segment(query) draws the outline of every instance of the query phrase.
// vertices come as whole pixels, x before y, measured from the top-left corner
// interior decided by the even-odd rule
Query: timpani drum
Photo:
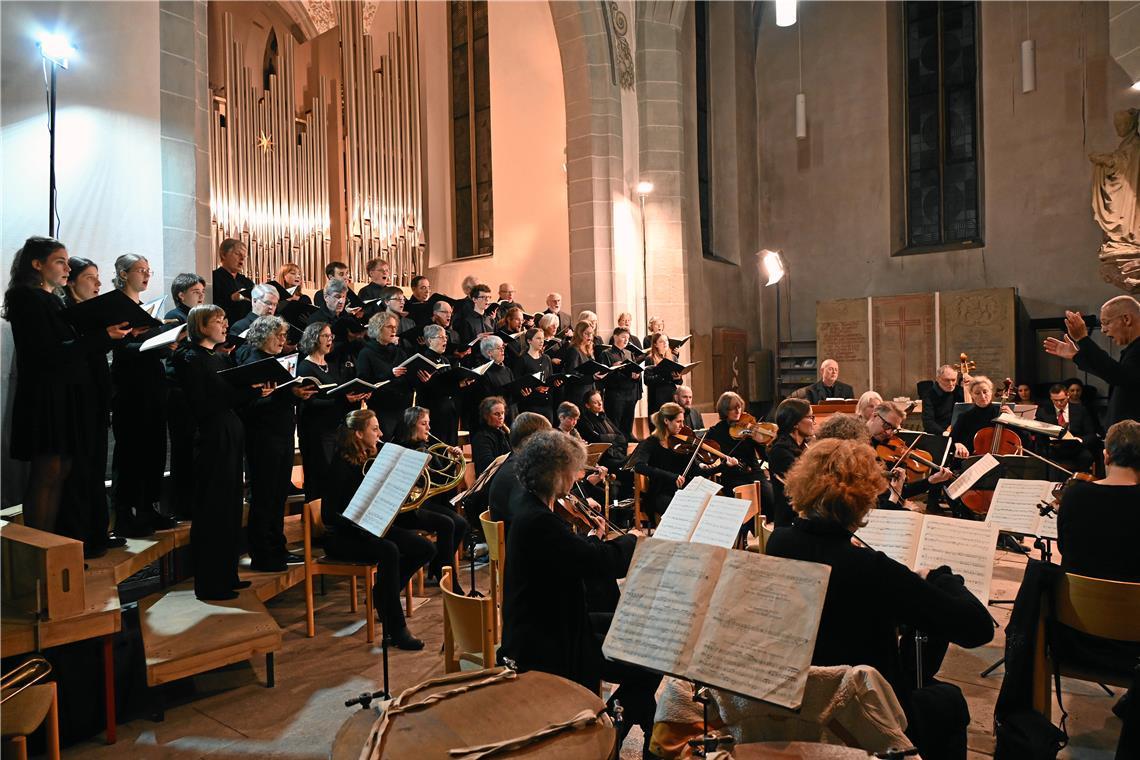
[[[484,686],[452,696],[418,710],[403,712],[392,716],[384,737],[381,758],[429,760],[449,758],[449,749],[498,742],[532,733],[552,724],[568,720],[583,710],[599,712],[606,706],[598,696],[578,684],[554,675],[534,671],[519,674],[516,678]],[[541,758],[553,760],[604,760],[610,757],[616,740],[616,730],[604,715],[598,722],[579,729],[570,729],[520,749],[495,755],[504,758]],[[357,710],[339,729],[330,754],[331,760],[358,760],[374,723],[382,713],[375,708]],[[458,684],[443,684],[425,688],[404,700],[405,705],[421,702],[431,694],[452,689]]]

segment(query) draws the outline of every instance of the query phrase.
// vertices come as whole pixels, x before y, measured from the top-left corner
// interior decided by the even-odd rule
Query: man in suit
[[[552,292],[547,296],[546,301],[547,307],[543,313],[548,313],[556,315],[559,321],[558,334],[562,334],[569,330],[572,331],[574,326],[570,314],[561,311],[562,298],[561,294]]]
[[[686,385],[678,385],[674,392],[673,400],[685,410],[683,416],[684,424],[694,430],[703,430],[705,427],[702,416],[692,405],[693,401],[693,393],[691,388]]]
[[[1080,443],[1069,440],[1052,439],[1042,435],[1037,437],[1038,451],[1069,469],[1087,471],[1099,455],[1101,447],[1092,418],[1087,409],[1080,404],[1070,402],[1065,385],[1055,383],[1049,390],[1050,404],[1038,404],[1035,414],[1035,420],[1064,427],[1074,436],[1081,439]]]
[[[839,381],[839,364],[833,359],[825,359],[820,366],[820,380],[807,387],[807,398],[811,404],[818,404],[828,398],[855,399],[853,387]]]
[[[1074,361],[1078,367],[1103,379],[1111,385],[1105,422],[1105,429],[1124,419],[1140,420],[1140,321],[1140,302],[1131,296],[1123,295],[1109,300],[1102,305],[1100,312],[1101,331],[1116,345],[1122,347],[1119,361],[1115,360],[1105,351],[1093,342],[1080,312],[1065,311],[1067,333],[1062,340],[1050,337],[1045,339],[1044,348],[1047,353]]]

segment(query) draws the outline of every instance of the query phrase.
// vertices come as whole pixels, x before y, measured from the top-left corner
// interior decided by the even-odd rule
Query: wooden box
[[[49,619],[65,618],[81,614],[86,609],[83,549],[82,542],[18,524],[0,521],[0,586],[2,590],[0,601],[5,615],[29,613]]]

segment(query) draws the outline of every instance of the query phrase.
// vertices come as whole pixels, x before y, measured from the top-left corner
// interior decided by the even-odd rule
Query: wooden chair
[[[315,610],[313,586],[313,578],[318,575],[349,577],[351,584],[351,594],[350,611],[357,612],[357,601],[358,581],[363,578],[366,614],[367,642],[372,643],[375,637],[375,619],[372,592],[375,581],[376,566],[373,562],[337,560],[327,558],[322,550],[314,550],[313,539],[320,536],[324,530],[321,515],[321,499],[304,504],[303,535],[303,544],[305,579],[305,593],[308,637],[315,637]]]
[[[6,701],[0,715],[0,732],[4,757],[14,756],[20,760],[27,760],[27,736],[34,732],[40,725],[45,724],[46,757],[50,760],[60,760],[60,750],[57,691],[55,682],[47,682],[29,686]]]
[[[490,576],[490,593],[495,613],[493,619],[493,628],[494,640],[496,644],[501,642],[501,608],[503,600],[503,576],[505,561],[505,530],[503,521],[495,521],[491,519],[489,509],[480,515],[480,520],[488,549]]]
[[[633,479],[634,501],[634,510],[633,527],[640,528],[646,521],[641,507],[643,495],[648,489],[648,480],[647,476],[634,472]]]
[[[451,569],[445,566],[440,586],[443,602],[444,650],[445,672],[452,673],[465,669],[481,669],[495,666],[495,647],[492,621],[495,614],[492,598],[488,597],[470,597],[457,594],[452,591]]]
[[[760,483],[756,481],[733,488],[734,494],[737,498],[749,500],[751,504],[749,511],[745,518],[745,522],[752,520],[752,531],[760,543],[760,553],[764,553],[764,549],[766,542],[763,528],[764,522]]]
[[[1055,653],[1045,651],[1045,629],[1051,619],[1084,634],[1126,642],[1140,643],[1140,584],[1100,579],[1066,573],[1044,605],[1038,623],[1033,674],[1033,708],[1051,720],[1052,696],[1052,667],[1056,667],[1062,676],[1124,687],[1130,687],[1133,680],[1126,662],[1119,671],[1092,669],[1053,659]]]

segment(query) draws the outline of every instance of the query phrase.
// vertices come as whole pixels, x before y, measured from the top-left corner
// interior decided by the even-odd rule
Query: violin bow
[[[914,441],[907,447],[899,458],[895,465],[891,467],[888,473],[892,472],[905,462],[906,457],[908,456],[918,443],[919,439],[917,436]]]
[[[700,452],[706,436],[708,435],[706,430],[697,440],[693,453],[685,469],[681,474],[682,478],[687,480],[688,475]]]

